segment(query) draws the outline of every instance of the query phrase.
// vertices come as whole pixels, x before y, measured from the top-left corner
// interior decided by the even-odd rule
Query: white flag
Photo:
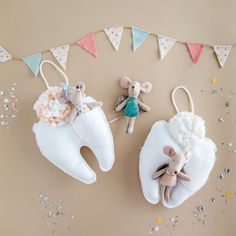
[[[213,47],[219,63],[221,67],[221,69],[224,65],[227,59],[232,47],[232,45],[214,45]]]
[[[167,54],[173,46],[175,44],[176,40],[176,39],[164,36],[158,35],[158,42],[160,54],[161,59],[163,59]]]
[[[66,66],[68,55],[69,49],[69,45],[62,45],[64,46],[54,47],[56,48],[51,48],[50,50],[55,58],[62,67],[65,71],[66,70]]]
[[[12,59],[12,55],[7,52],[4,48],[0,46],[0,64],[1,64],[7,61]]]
[[[111,42],[113,46],[116,50],[118,50],[120,43],[123,31],[123,27],[113,27],[111,28],[104,28],[104,31],[106,35]]]

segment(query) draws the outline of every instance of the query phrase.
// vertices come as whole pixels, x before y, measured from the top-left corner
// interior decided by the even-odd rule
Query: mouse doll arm
[[[125,100],[121,102],[118,106],[116,106],[114,110],[117,111],[117,112],[122,110],[126,105],[128,101],[128,98],[125,99]]]
[[[186,181],[191,181],[191,177],[188,175],[182,172],[179,172],[178,175],[178,177]]]
[[[104,104],[102,102],[98,101],[99,102],[95,101],[97,102],[92,102],[86,103],[89,108],[92,109],[98,106],[102,106]]]
[[[158,171],[157,171],[153,174],[152,179],[157,179],[158,178],[165,173],[168,167],[162,169]]]
[[[148,112],[152,109],[151,108],[142,102],[140,101],[138,101],[138,105],[140,106],[143,111]]]
[[[77,115],[77,111],[75,107],[72,109],[72,110],[70,115],[66,118],[65,122],[71,124],[73,120],[74,120]]]

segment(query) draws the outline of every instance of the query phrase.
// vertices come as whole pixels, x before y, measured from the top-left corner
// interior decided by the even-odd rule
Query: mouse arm
[[[153,174],[152,179],[156,179],[160,177],[161,175],[165,173],[168,167],[162,169],[158,171],[157,171]]]
[[[188,175],[182,172],[179,172],[178,175],[178,177],[186,181],[191,181],[191,177]]]
[[[98,106],[102,106],[104,104],[101,102],[96,102],[98,101],[94,102],[91,102],[87,103],[87,105],[90,109],[94,109],[93,108]]]
[[[117,112],[122,110],[126,105],[128,101],[128,98],[125,99],[125,100],[121,102],[118,106],[116,106],[114,110],[117,111]]]
[[[148,112],[152,109],[151,108],[142,102],[140,101],[138,101],[138,104],[142,109],[143,110],[147,112]]]
[[[74,120],[77,115],[77,111],[75,107],[72,109],[72,110],[71,114],[66,118],[65,122],[71,124],[73,120]]]

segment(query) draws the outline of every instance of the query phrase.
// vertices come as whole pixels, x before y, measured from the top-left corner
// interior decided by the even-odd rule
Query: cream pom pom
[[[179,112],[173,117],[169,120],[169,124],[170,132],[174,140],[180,145],[183,150],[187,151],[189,148],[194,146],[198,144],[201,139],[205,137],[205,121],[200,117],[190,112]]]

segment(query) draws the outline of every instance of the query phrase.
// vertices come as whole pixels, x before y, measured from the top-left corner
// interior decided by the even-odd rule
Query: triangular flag
[[[173,46],[175,44],[176,40],[176,39],[164,36],[158,35],[158,42],[160,54],[161,59],[163,59],[167,54]]]
[[[12,55],[7,52],[4,48],[0,46],[0,64],[1,64],[7,61],[12,59]]]
[[[136,51],[138,47],[142,44],[149,35],[151,33],[142,30],[142,29],[134,27],[132,27],[132,31],[133,45],[133,51]]]
[[[66,66],[67,60],[69,49],[69,45],[62,45],[64,46],[54,47],[56,48],[51,48],[50,50],[57,61],[62,67],[65,71],[66,70]]]
[[[232,46],[233,45],[214,45],[213,47],[219,63],[221,67],[221,69],[224,65],[231,50]]]
[[[41,60],[41,53],[35,53],[35,54],[22,58],[22,59],[24,62],[30,69],[34,74],[36,76],[38,75],[39,71],[40,64]]]
[[[116,50],[118,50],[120,43],[123,31],[123,27],[112,27],[110,28],[104,28],[104,31],[106,35],[111,42],[113,46]]]
[[[91,54],[96,57],[98,56],[96,43],[94,33],[90,33],[83,38],[77,41],[76,44],[80,46],[82,48],[89,52]]]
[[[203,48],[204,46],[204,44],[198,43],[187,43],[187,47],[189,51],[191,58],[194,64],[196,64],[197,63],[200,56]]]

